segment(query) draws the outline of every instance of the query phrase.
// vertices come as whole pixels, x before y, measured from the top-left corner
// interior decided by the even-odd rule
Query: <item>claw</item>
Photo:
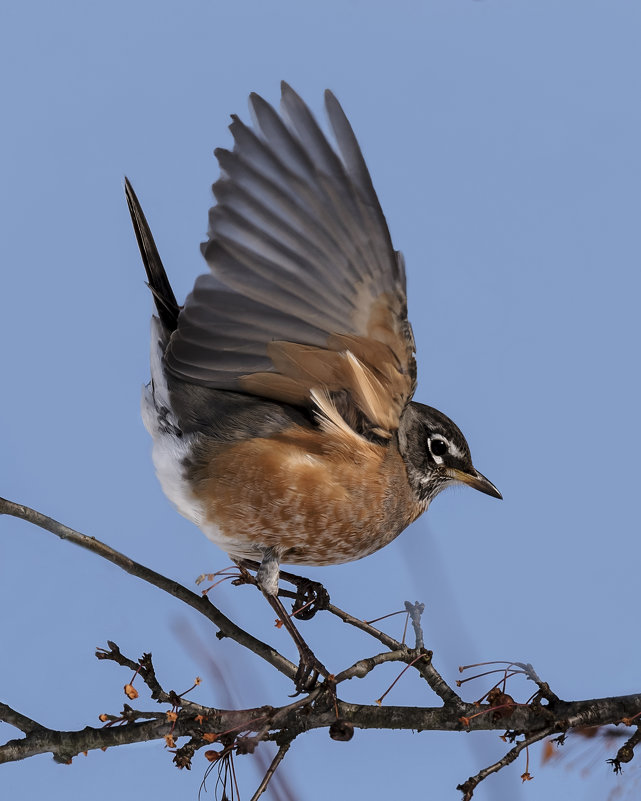
[[[287,572],[280,570],[280,578],[296,586],[297,591],[292,609],[292,616],[300,620],[308,620],[314,617],[317,612],[327,609],[330,602],[330,597],[328,592],[321,583]]]
[[[329,673],[322,663],[316,657],[307,644],[303,641],[300,656],[300,660],[297,672],[294,681],[297,694],[309,692],[315,688],[318,681],[319,676],[323,676],[327,677]]]
[[[292,606],[292,616],[301,620],[309,620],[319,611],[327,608],[329,601],[329,594],[322,584],[303,578],[301,578],[297,584],[297,592],[295,600]]]

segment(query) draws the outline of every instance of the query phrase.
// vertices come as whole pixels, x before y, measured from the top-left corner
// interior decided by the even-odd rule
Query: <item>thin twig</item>
[[[415,634],[416,641],[415,646],[417,650],[424,648],[424,641],[421,623],[421,617],[425,608],[425,604],[417,601],[413,605],[410,601],[405,601],[405,608],[410,617]]]
[[[250,801],[256,801],[262,795],[282,760],[289,749],[290,745],[290,741],[287,741],[280,746],[278,751],[271,763],[260,784]]]
[[[346,623],[364,632],[377,639],[391,650],[400,650],[398,646],[403,647],[400,643],[390,636],[364,621],[344,611],[331,603],[327,607],[327,611],[334,615]]]
[[[421,659],[425,658],[427,654],[420,653],[417,657],[406,665],[406,666],[401,672],[394,680],[388,688],[381,697],[376,700],[377,705],[381,705],[384,698],[392,689],[408,669]]]
[[[484,779],[515,761],[521,751],[536,742],[556,732],[554,727],[549,727],[528,736],[522,741],[516,744],[504,757],[493,764],[479,771],[476,775],[471,777],[465,782],[457,787],[463,794],[462,801],[470,801],[476,788]]]
[[[173,691],[165,691],[160,684],[156,676],[151,653],[145,653],[137,662],[125,656],[120,650],[117,644],[112,641],[107,641],[108,649],[98,648],[95,655],[100,660],[114,661],[119,665],[133,670],[139,675],[151,692],[151,697],[159,703],[179,706],[194,714],[210,713],[211,709],[183,697],[185,693],[179,694]]]
[[[550,688],[548,683],[543,681],[537,674],[532,665],[528,663],[512,662],[513,665],[523,670],[529,679],[539,686],[539,696],[547,700],[549,704],[553,704],[557,703],[561,700]]]

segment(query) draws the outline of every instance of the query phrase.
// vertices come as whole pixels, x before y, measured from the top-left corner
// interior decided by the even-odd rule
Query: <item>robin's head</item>
[[[406,466],[410,483],[419,500],[428,503],[445,487],[454,483],[463,483],[500,500],[501,494],[494,485],[473,466],[469,447],[460,429],[446,416],[434,408],[411,401],[403,412],[398,430],[399,448]]]

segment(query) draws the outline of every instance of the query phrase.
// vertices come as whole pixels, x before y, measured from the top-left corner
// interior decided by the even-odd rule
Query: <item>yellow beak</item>
[[[446,471],[450,477],[456,481],[463,483],[473,488],[498,499],[502,499],[502,496],[498,489],[483,475],[478,471],[473,468],[474,472],[469,473],[455,468],[450,468]]]

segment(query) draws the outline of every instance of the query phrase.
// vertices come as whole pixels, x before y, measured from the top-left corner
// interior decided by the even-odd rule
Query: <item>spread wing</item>
[[[215,150],[222,176],[212,187],[217,203],[210,211],[209,239],[201,248],[212,272],[199,277],[180,314],[165,355],[166,367],[176,376],[191,383],[249,393],[297,405],[315,407],[326,423],[337,413],[354,428],[389,437],[415,388],[414,340],[407,317],[405,272],[402,255],[393,249],[388,229],[357,141],[340,104],[328,90],[325,95],[326,107],[337,146],[334,150],[302,99],[283,83],[280,115],[258,95],[249,96],[255,126],[251,128],[232,116],[233,150]]]

